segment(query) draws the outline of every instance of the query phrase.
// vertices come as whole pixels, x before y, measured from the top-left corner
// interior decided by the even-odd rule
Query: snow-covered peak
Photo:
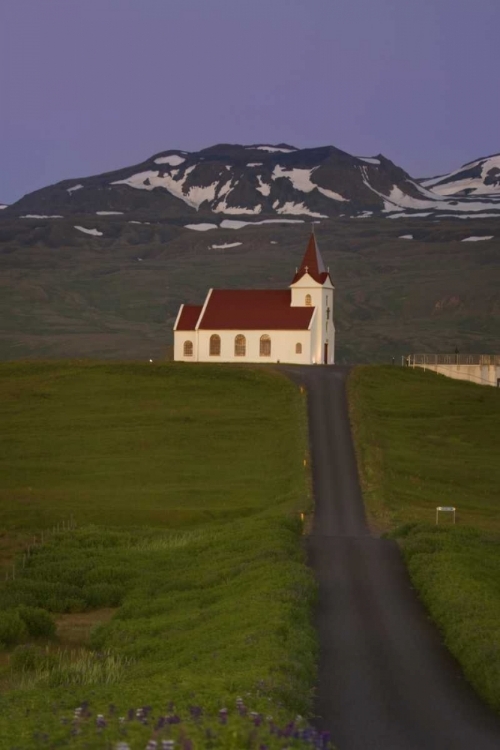
[[[172,166],[178,166],[187,160],[183,157],[182,157],[177,154],[172,154],[166,156],[155,158],[155,163],[160,165],[165,164]]]
[[[487,195],[500,196],[500,154],[482,158],[465,164],[460,168],[447,174],[420,181],[424,187],[431,188],[433,192],[443,196],[459,195],[463,196],[472,195]]]

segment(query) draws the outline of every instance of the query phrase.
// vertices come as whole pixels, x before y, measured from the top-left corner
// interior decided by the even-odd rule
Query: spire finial
[[[315,235],[315,225],[314,221],[311,221],[311,231],[313,235],[314,237]]]

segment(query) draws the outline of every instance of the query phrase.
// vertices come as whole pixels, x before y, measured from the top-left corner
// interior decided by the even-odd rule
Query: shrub
[[[56,634],[56,625],[54,620],[49,613],[45,609],[33,607],[22,606],[18,610],[20,616],[26,625],[29,635],[35,637],[39,636],[52,637]]]
[[[22,619],[17,611],[13,610],[8,610],[0,613],[0,642],[4,647],[9,646],[22,640],[27,634],[27,628],[25,623]]]

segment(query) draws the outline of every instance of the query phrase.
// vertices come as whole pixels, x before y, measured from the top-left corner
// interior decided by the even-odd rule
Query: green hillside
[[[7,578],[0,587],[0,747],[38,747],[36,733],[47,733],[53,746],[68,742],[74,725],[60,717],[72,717],[75,707],[91,702],[93,716],[102,712],[115,727],[107,736],[120,740],[118,718],[147,705],[156,715],[179,714],[183,723],[165,729],[167,738],[188,732],[193,741],[210,731],[221,732],[218,710],[228,706],[230,722],[224,738],[245,742],[255,730],[248,711],[266,712],[282,722],[309,711],[314,676],[315,638],[309,619],[314,586],[302,556],[300,512],[310,504],[308,481],[303,459],[306,453],[305,400],[296,386],[279,374],[237,367],[128,364],[68,363],[6,364],[0,368],[0,389],[3,561]],[[127,732],[144,746],[152,734],[147,721],[128,724]],[[235,701],[243,695],[246,716],[236,714]],[[191,705],[203,710],[208,725],[201,721]],[[104,734],[91,747],[108,747]],[[95,718],[85,722],[95,735]]]
[[[500,712],[500,447],[500,390],[454,380],[417,369],[372,366],[355,368],[349,382],[351,412],[364,497],[370,519],[375,529],[388,532],[400,542],[413,581],[430,613],[442,631],[444,642],[460,662],[466,676],[485,700]],[[455,506],[458,522],[453,526],[449,515],[442,514],[439,525],[435,524],[436,506]]]
[[[287,288],[305,249],[310,229],[308,224],[274,224],[196,232],[160,218],[137,216],[143,224],[132,224],[121,217],[94,215],[52,220],[0,217],[0,360],[28,357],[97,357],[101,359],[164,359],[172,343],[172,328],[181,302],[202,303],[209,287],[234,288]],[[500,351],[500,243],[497,219],[442,220],[436,223],[422,219],[340,218],[320,221],[316,229],[319,246],[336,286],[335,315],[338,362],[388,362],[412,351],[453,351],[457,344],[461,351]],[[101,237],[88,237],[75,229],[75,225],[91,226],[103,233]],[[485,242],[461,242],[470,235],[495,237]],[[219,245],[242,243],[225,249]]]

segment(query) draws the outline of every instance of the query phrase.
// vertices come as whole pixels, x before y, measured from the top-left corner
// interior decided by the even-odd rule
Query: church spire
[[[329,275],[326,269],[317,244],[313,224],[311,233],[305,254],[292,282],[294,283],[307,273],[318,283],[323,284],[326,279]]]

